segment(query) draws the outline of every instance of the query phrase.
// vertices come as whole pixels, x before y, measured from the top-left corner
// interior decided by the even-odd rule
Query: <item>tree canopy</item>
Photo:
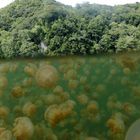
[[[77,55],[93,54],[105,52],[116,52],[125,50],[126,51],[131,49],[134,50],[138,50],[140,47],[140,3],[121,5],[112,7],[112,6],[85,3],[79,4],[75,7],[67,6],[53,0],[14,0],[16,1],[6,7],[7,8],[0,9],[0,58],[10,58],[18,56],[25,57],[33,57],[43,55],[47,56],[62,55],[72,55],[79,54]],[[46,49],[42,48],[41,45],[42,41],[46,45]]]

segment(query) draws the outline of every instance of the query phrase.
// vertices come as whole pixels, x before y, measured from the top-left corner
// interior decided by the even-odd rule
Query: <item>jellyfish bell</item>
[[[18,117],[17,119],[16,117],[14,124],[13,132],[14,138],[15,136],[17,140],[30,140],[33,135],[34,131],[34,126],[30,119],[27,117]]]
[[[46,66],[42,66],[37,70],[35,78],[38,85],[39,86],[43,88],[51,88],[55,86],[58,80],[58,73],[55,67],[54,67],[50,65],[44,65]]]
[[[6,130],[5,128],[0,128],[0,140],[12,140],[12,134],[10,130]]]
[[[140,119],[137,120],[131,125],[126,134],[125,140],[140,140]]]

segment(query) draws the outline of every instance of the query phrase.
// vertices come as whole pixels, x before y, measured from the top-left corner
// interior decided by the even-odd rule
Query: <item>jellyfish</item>
[[[140,140],[140,119],[137,120],[131,125],[126,134],[125,139],[126,140]]]
[[[69,80],[68,87],[71,89],[76,89],[78,86],[79,82],[76,80]]]
[[[16,98],[18,98],[24,95],[25,93],[24,89],[20,86],[16,85],[18,86],[13,87],[12,92],[11,90],[11,95]]]
[[[45,120],[47,120],[52,127],[55,127],[57,124],[58,123],[62,120],[63,116],[62,117],[62,112],[59,106],[57,105],[52,105],[48,107],[45,112],[44,115]]]
[[[14,124],[13,132],[14,138],[15,136],[17,140],[30,140],[34,133],[34,126],[30,119],[27,117],[18,117],[17,119],[16,117]]]
[[[89,99],[88,99],[87,95],[83,94],[79,94],[81,95],[77,96],[77,99],[80,104],[85,105],[87,104]]]
[[[37,109],[36,105],[30,102],[29,102],[25,103],[26,104],[22,107],[24,108],[22,109],[24,114],[30,117],[34,116],[37,110]]]
[[[4,76],[0,76],[0,89],[2,89],[6,88],[7,84],[8,86],[8,81],[6,77]]]
[[[50,88],[55,87],[58,80],[58,73],[55,67],[54,67],[50,65],[45,65],[41,67],[37,70],[35,78],[38,85],[43,88]]]
[[[0,128],[0,140],[12,140],[12,134],[10,130],[6,130],[5,128]]]
[[[47,120],[52,127],[55,127],[56,125],[67,117],[72,113],[74,106],[75,102],[71,100],[69,100],[59,105],[57,105],[55,104],[48,107],[45,112],[44,115],[45,120]]]
[[[31,64],[28,65],[24,67],[24,72],[28,75],[32,77],[34,77],[36,72],[36,68],[37,69],[35,65]]]
[[[5,64],[0,64],[0,73],[5,73],[9,72],[9,63],[3,63]]]
[[[69,80],[72,79],[76,79],[77,75],[77,73],[74,69],[70,69],[70,71],[69,69],[65,75],[65,79]]]
[[[115,113],[112,117],[111,115],[111,119],[110,117],[109,120],[107,122],[107,127],[109,128],[112,135],[116,135],[124,133],[125,129],[125,126],[123,118],[121,113],[117,112],[119,113]]]
[[[0,106],[0,118],[4,118],[3,119],[7,118],[7,117],[9,113],[10,112],[8,107],[4,106]]]

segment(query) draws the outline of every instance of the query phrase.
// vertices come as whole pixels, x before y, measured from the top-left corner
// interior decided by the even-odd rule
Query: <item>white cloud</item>
[[[70,5],[74,5],[73,6],[77,4],[75,3],[82,3],[87,1],[91,3],[105,4],[109,5],[113,5],[124,4],[131,3],[140,2],[140,0],[56,0],[66,4]]]
[[[14,1],[15,0],[0,0],[0,8],[4,7]]]
[[[91,3],[105,4],[110,5],[115,5],[122,4],[131,3],[140,2],[140,0],[56,0],[58,1],[65,4],[74,6],[75,5],[77,4],[75,3],[82,3],[87,1]],[[9,4],[13,1],[15,0],[0,0],[0,8],[1,8],[7,5],[8,4]]]

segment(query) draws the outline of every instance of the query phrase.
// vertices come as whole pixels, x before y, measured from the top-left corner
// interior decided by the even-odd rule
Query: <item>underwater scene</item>
[[[140,140],[140,96],[140,52],[135,53],[129,53],[114,55],[102,56],[62,57],[39,59],[7,60],[1,60],[0,63],[0,140]]]

